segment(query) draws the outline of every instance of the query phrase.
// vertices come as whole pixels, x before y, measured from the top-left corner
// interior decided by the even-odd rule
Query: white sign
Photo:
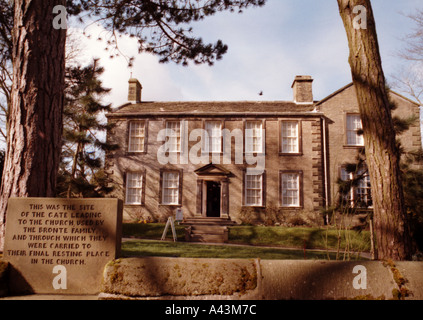
[[[181,208],[177,208],[179,209],[176,209],[176,216],[175,220],[176,222],[183,221],[183,210]]]

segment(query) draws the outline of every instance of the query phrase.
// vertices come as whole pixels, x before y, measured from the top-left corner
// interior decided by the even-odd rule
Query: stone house
[[[359,151],[364,145],[363,137],[359,132],[361,128],[361,123],[358,104],[354,85],[350,83],[322,100],[316,103],[316,108],[326,116],[329,120],[326,130],[327,138],[327,148],[326,153],[327,167],[328,195],[329,203],[333,203],[337,200],[338,194],[338,179],[347,180],[353,178],[353,175],[359,175],[363,172],[365,172],[365,168],[358,168],[357,172],[353,173],[348,173],[345,169],[345,163],[354,163]],[[395,104],[396,108],[392,113],[392,117],[397,117],[403,119],[415,118],[415,120],[408,130],[398,137],[405,152],[406,153],[418,151],[422,149],[421,131],[420,124],[420,106],[413,101],[391,90],[389,96],[391,103]],[[372,205],[370,181],[368,174],[364,174],[358,185],[352,189],[349,198],[352,206],[357,206],[371,209]],[[416,162],[413,166],[420,166]]]
[[[337,182],[339,178],[348,179],[348,174],[343,169],[343,165],[354,160],[363,143],[360,133],[361,123],[353,84],[349,84],[321,101],[314,101],[312,87],[313,79],[309,76],[297,76],[292,85],[294,101],[247,102],[148,102],[141,99],[142,87],[137,79],[129,79],[128,102],[107,115],[108,121],[116,126],[108,132],[108,141],[119,145],[120,149],[106,154],[106,168],[115,185],[114,197],[124,200],[124,219],[129,220],[165,221],[180,207],[183,211],[184,217],[225,222],[264,222],[269,219],[274,222],[299,217],[321,225],[324,221],[319,209],[330,205],[337,197]],[[390,96],[399,104],[396,113],[404,115],[419,115],[419,105],[393,92]],[[351,201],[359,200],[372,207],[369,180],[364,175],[363,182],[351,191]],[[400,138],[408,150],[421,148],[420,126],[416,124]]]

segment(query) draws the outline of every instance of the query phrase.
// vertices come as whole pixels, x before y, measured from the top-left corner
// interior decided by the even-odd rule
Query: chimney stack
[[[128,101],[134,104],[136,103],[140,103],[141,101],[141,96],[142,86],[140,82],[137,79],[133,78],[132,78],[128,80],[129,85],[128,96]]]
[[[294,96],[294,102],[300,104],[311,104],[315,101],[313,101],[313,97],[312,84],[313,80],[311,76],[296,76],[296,77],[292,85],[293,92]]]

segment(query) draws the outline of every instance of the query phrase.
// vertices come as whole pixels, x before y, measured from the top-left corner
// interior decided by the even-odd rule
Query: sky
[[[198,23],[193,24],[194,34],[202,37],[205,42],[214,42],[220,39],[229,47],[227,54],[212,67],[205,65],[184,67],[173,63],[160,64],[157,57],[149,54],[138,54],[136,40],[123,37],[119,44],[121,51],[129,56],[135,56],[134,68],[128,69],[126,60],[122,57],[110,59],[102,44],[95,40],[102,28],[94,26],[85,32],[92,35],[91,40],[81,35],[81,31],[73,29],[81,50],[79,57],[80,64],[89,63],[93,57],[100,58],[100,63],[106,70],[102,77],[104,86],[113,90],[104,100],[117,107],[127,102],[128,80],[131,76],[138,79],[143,85],[142,100],[147,101],[241,101],[250,100],[259,101],[292,100],[292,82],[296,75],[310,75],[314,78],[313,88],[315,101],[322,99],[352,81],[348,59],[348,45],[345,31],[339,14],[336,0],[268,0],[264,7],[250,8],[241,13],[221,12]],[[403,66],[396,53],[404,47],[403,39],[412,31],[414,24],[406,15],[414,12],[416,8],[423,8],[422,0],[372,0],[385,75],[388,80]]]

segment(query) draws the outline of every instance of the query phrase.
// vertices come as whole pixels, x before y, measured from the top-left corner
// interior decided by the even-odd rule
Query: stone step
[[[204,218],[201,217],[197,218],[187,218],[180,224],[187,226],[185,235],[186,241],[191,242],[218,243],[224,243],[228,241],[228,226],[235,225],[236,223],[228,219],[214,218]]]
[[[186,218],[182,223],[181,221],[181,225],[208,225],[225,226],[229,226],[236,225],[236,223],[235,222],[228,219],[214,218]]]
[[[194,234],[210,234],[223,235],[226,231],[227,233],[227,227],[225,226],[212,226],[206,225],[202,226],[196,225],[191,227],[191,233]]]
[[[210,243],[225,243],[226,241],[224,235],[206,234],[191,234],[190,237],[189,241],[191,242]]]

